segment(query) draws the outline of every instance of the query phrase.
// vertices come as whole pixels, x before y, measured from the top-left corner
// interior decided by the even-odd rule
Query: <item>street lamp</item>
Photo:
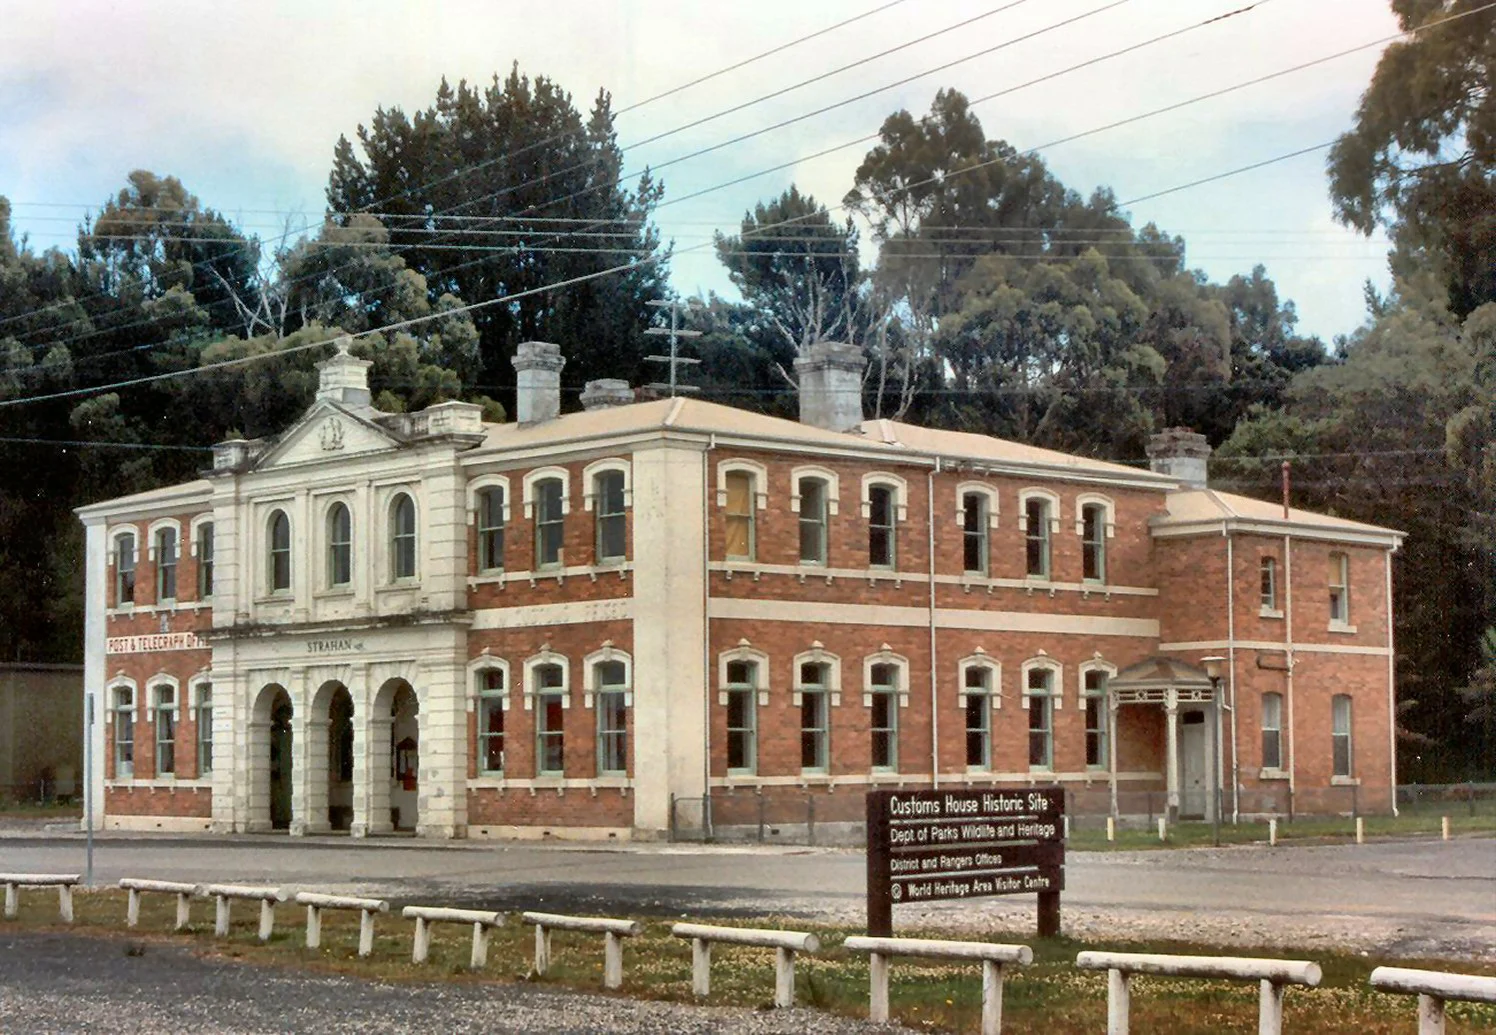
[[[1220,757],[1221,739],[1221,712],[1220,689],[1226,658],[1212,655],[1202,658],[1201,663],[1211,683],[1213,711],[1213,807],[1212,812],[1214,845],[1218,847],[1220,843],[1220,816],[1222,800],[1221,789],[1222,762]]]

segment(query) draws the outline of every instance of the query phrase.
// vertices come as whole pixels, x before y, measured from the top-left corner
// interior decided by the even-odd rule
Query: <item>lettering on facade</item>
[[[314,639],[306,642],[307,652],[314,655],[356,652],[364,650],[364,641],[356,639],[344,637],[342,638]]]
[[[209,649],[210,643],[195,632],[167,633],[110,637],[106,639],[106,654],[126,654],[178,650]]]
[[[1060,788],[1033,788],[1021,790],[875,791],[867,794],[868,866],[867,884],[869,934],[891,935],[891,906],[896,903],[1010,894],[1039,893],[1041,930],[1051,921],[1057,930],[1059,893],[1063,887],[1064,843],[1064,794]]]

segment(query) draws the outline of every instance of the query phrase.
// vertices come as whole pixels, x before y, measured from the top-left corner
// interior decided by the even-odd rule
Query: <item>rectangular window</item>
[[[490,668],[479,673],[480,691],[477,721],[479,770],[484,773],[495,774],[504,772],[505,720],[505,695],[507,690],[504,669]]]
[[[599,775],[623,775],[627,769],[627,668],[622,661],[605,661],[594,665],[597,721],[597,764]]]
[[[988,510],[989,504],[987,498],[979,493],[968,493],[963,497],[962,506],[963,528],[963,570],[968,573],[985,575],[988,570]]]
[[[799,508],[800,562],[808,564],[828,564],[827,522],[828,518],[826,481],[818,478],[802,478],[798,485]]]
[[[479,490],[477,501],[477,539],[479,571],[501,570],[504,566],[504,489],[497,485]]]
[[[726,530],[725,555],[727,559],[754,560],[756,555],[754,506],[756,493],[753,474],[742,471],[730,471],[725,476],[726,494]]]
[[[1260,593],[1261,609],[1269,611],[1277,611],[1277,562],[1275,557],[1263,556],[1260,562]]]
[[[626,527],[624,477],[621,471],[605,471],[597,475],[595,481],[596,549],[597,562],[603,563],[624,561],[626,554]]]
[[[1052,708],[1053,674],[1049,669],[1029,669],[1027,677],[1027,693],[1029,721],[1029,764],[1031,769],[1048,769],[1052,767],[1053,749]]]
[[[211,773],[213,766],[213,718],[212,683],[200,683],[196,689],[196,710],[195,714],[197,758],[199,776]]]
[[[963,680],[965,723],[966,765],[968,769],[986,770],[991,768],[991,716],[992,670],[984,666],[974,665],[965,669]]]
[[[116,557],[116,606],[131,604],[134,599],[136,560],[135,537],[131,534],[118,536],[115,541]]]
[[[198,557],[197,580],[198,599],[205,600],[213,596],[215,543],[214,541],[215,527],[213,522],[206,522],[199,526],[198,535]]]
[[[537,689],[536,699],[537,775],[548,776],[564,775],[564,727],[565,675],[560,665],[550,664],[537,667],[534,671]]]
[[[1332,699],[1332,734],[1333,776],[1349,778],[1353,773],[1352,734],[1352,698],[1348,695],[1335,695]]]
[[[1026,574],[1033,577],[1050,578],[1050,503],[1045,499],[1030,497],[1025,503]]]
[[[827,771],[828,747],[828,666],[818,663],[801,664],[801,683],[798,689],[801,695],[801,740],[802,770],[816,772]]]
[[[1282,769],[1281,735],[1282,725],[1282,695],[1274,691],[1262,695],[1262,714],[1261,718],[1262,736],[1262,767],[1268,769]]]
[[[1340,625],[1349,624],[1350,619],[1349,608],[1350,596],[1348,556],[1343,553],[1331,553],[1329,557],[1330,570],[1329,589],[1329,618],[1331,623]]]
[[[1084,701],[1086,717],[1086,764],[1090,767],[1105,767],[1109,765],[1109,750],[1107,741],[1109,712],[1107,700],[1107,672],[1092,669],[1084,674]]]
[[[133,775],[134,734],[135,730],[133,690],[128,687],[117,687],[113,692],[114,745],[115,779],[130,779]]]
[[[155,690],[155,767],[157,776],[175,773],[175,758],[176,710],[175,689],[170,686],[157,686]]]
[[[564,537],[563,484],[557,477],[542,480],[536,484],[534,509],[536,525],[536,568],[557,567],[562,564]]]
[[[1083,580],[1104,582],[1106,578],[1106,508],[1097,504],[1087,504],[1082,511]]]
[[[869,521],[869,566],[893,568],[896,562],[896,519],[894,490],[887,486],[871,486],[868,491]]]
[[[749,661],[728,661],[727,666],[727,763],[729,772],[749,774],[756,771],[756,708],[757,664]]]
[[[898,767],[898,713],[899,669],[892,664],[876,664],[871,667],[869,691],[871,695],[871,765],[874,770],[894,771]]]
[[[156,598],[158,602],[175,600],[177,588],[178,542],[176,529],[164,528],[158,530],[156,534]]]

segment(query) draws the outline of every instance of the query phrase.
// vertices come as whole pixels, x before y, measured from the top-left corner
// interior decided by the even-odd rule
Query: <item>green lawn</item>
[[[212,903],[194,902],[194,926],[189,934],[171,934],[175,902],[168,896],[146,896],[139,929],[126,933],[124,893],[112,890],[77,893],[75,931],[119,939],[122,953],[150,940],[185,943],[200,951],[260,965],[287,966],[395,981],[530,981],[589,990],[601,989],[601,937],[555,932],[552,971],[542,980],[531,975],[533,932],[514,921],[494,933],[487,970],[477,975],[467,971],[470,929],[455,923],[435,926],[430,961],[419,967],[410,962],[412,924],[394,916],[380,916],[373,957],[357,958],[357,914],[324,912],[323,949],[305,950],[302,909],[286,905],[277,910],[278,931],[267,945],[255,937],[257,910],[253,903],[235,903],[233,932],[222,940],[212,934]],[[1032,940],[1026,932],[991,932],[990,940],[1027,940],[1035,952],[1035,965],[1010,972],[1005,987],[1005,1031],[1090,1034],[1105,1028],[1106,975],[1074,969],[1074,954],[1083,949],[1211,954],[1240,953],[1237,947],[1179,943],[1083,942],[1065,938]],[[1385,960],[1315,950],[1312,957],[1325,971],[1320,989],[1290,989],[1286,1001],[1286,1029],[1336,1035],[1400,1035],[1415,1029],[1416,1000],[1374,992],[1366,983],[1370,971]],[[1256,1031],[1257,988],[1252,984],[1139,977],[1133,981],[1133,1030],[1187,1034]],[[977,967],[911,962],[894,964],[890,1003],[896,1020],[923,1030],[961,1032],[979,1030],[981,989]],[[850,929],[810,926],[822,938],[823,952],[797,961],[797,998],[802,1003],[855,1017],[867,1013],[867,961],[839,948]],[[650,920],[641,936],[626,942],[624,996],[690,1001],[690,945],[670,936],[668,922]],[[772,1001],[773,959],[771,951],[718,946],[714,951],[711,1003],[761,1007]],[[58,929],[55,892],[24,890],[20,919],[0,924],[0,928]],[[1448,1035],[1496,1030],[1496,1006],[1449,1005]],[[1496,966],[1401,960],[1399,964],[1496,976]],[[731,920],[730,924],[808,928],[797,921],[766,917],[759,921]],[[1288,947],[1252,954],[1294,957],[1300,954]],[[937,937],[939,932],[900,932]]]

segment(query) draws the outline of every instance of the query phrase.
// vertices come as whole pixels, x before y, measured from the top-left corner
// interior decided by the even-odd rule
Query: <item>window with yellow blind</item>
[[[725,555],[728,559],[745,560],[755,560],[754,504],[755,498],[754,474],[743,471],[728,471],[725,477],[726,499],[726,528]]]

